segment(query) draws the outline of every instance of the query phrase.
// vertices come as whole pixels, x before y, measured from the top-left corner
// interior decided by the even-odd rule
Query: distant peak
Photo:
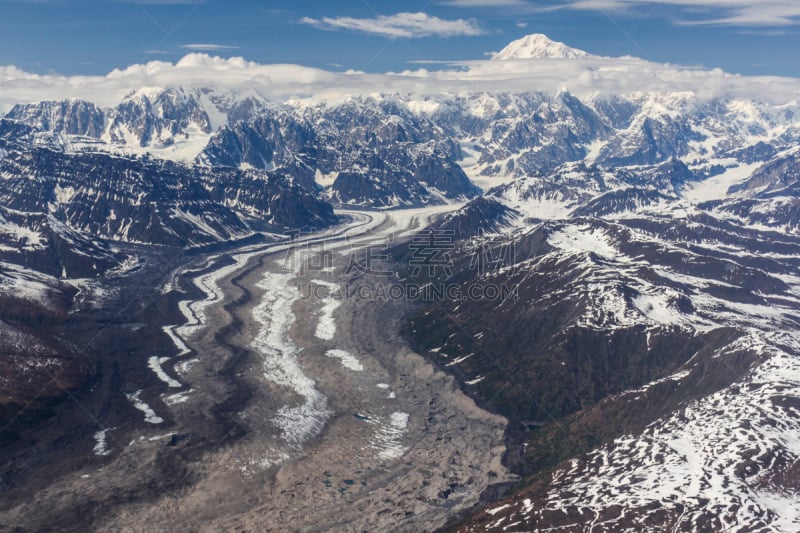
[[[531,34],[514,41],[509,44],[499,52],[493,54],[492,59],[497,60],[526,59],[578,59],[590,57],[590,54],[584,51],[570,47],[563,43],[552,40],[544,34]]]

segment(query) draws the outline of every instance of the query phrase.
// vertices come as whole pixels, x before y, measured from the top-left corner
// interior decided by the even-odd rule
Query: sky
[[[201,52],[226,58],[239,56],[261,64],[290,63],[333,71],[396,72],[417,68],[436,69],[450,61],[485,59],[487,53],[502,49],[508,42],[530,33],[543,33],[556,40],[600,56],[636,56],[654,62],[722,69],[731,73],[800,77],[800,0],[342,0],[338,1],[174,0],[0,0],[0,64],[39,74],[102,75],[118,68],[155,61],[176,62],[188,53]]]

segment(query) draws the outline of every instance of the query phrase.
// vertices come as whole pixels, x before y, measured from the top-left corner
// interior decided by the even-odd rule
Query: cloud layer
[[[265,65],[238,58],[222,58],[193,52],[176,62],[154,61],[115,70],[104,76],[69,76],[32,74],[12,66],[0,67],[0,112],[7,111],[15,103],[74,97],[85,98],[103,106],[114,106],[131,90],[156,86],[214,87],[249,94],[255,93],[274,100],[305,99],[316,101],[337,101],[351,95],[382,93],[398,93],[424,96],[455,95],[473,92],[541,92],[551,94],[566,89],[577,95],[604,93],[623,95],[638,92],[688,92],[703,100],[718,97],[730,97],[765,101],[775,104],[789,103],[800,95],[800,80],[793,78],[769,77],[749,77],[728,74],[718,69],[708,70],[654,63],[634,58],[603,58],[493,61],[485,60],[462,62],[447,65],[441,70],[430,71],[424,68],[397,73],[373,74],[353,71],[335,72],[295,65]]]
[[[476,36],[485,33],[474,20],[462,19],[447,20],[420,12],[413,13],[404,12],[392,15],[369,18],[337,17],[326,17],[319,19],[305,17],[300,20],[301,23],[311,25],[326,30],[348,30],[394,38],[450,37],[459,36]]]

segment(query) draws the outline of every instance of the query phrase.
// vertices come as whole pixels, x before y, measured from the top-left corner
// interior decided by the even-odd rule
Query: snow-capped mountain
[[[309,188],[314,188],[314,177],[326,188],[331,199],[345,204],[381,206],[416,205],[474,196],[476,191],[455,161],[459,155],[457,142],[442,140],[442,132],[426,118],[413,113],[406,105],[391,98],[353,98],[337,106],[291,107],[254,96],[242,97],[213,89],[147,88],[128,94],[119,105],[104,111],[87,102],[73,100],[16,106],[7,116],[0,131],[13,136],[15,141],[78,153],[99,150],[127,156],[149,154],[183,163],[196,162],[204,166],[279,171],[289,174]],[[21,134],[12,132],[22,126],[31,129]]]
[[[218,89],[153,88],[134,91],[115,107],[102,111],[91,103],[72,100],[16,106],[0,124],[0,135],[33,146],[46,146],[71,152],[100,151],[123,155],[150,154],[160,158],[206,166],[281,171],[308,188],[322,187],[327,197],[342,204],[379,206],[416,205],[474,196],[467,175],[487,188],[513,178],[545,177],[569,162],[615,169],[657,165],[679,159],[699,180],[765,161],[792,147],[792,140],[798,136],[797,104],[776,105],[726,98],[704,101],[689,93],[640,93],[578,97],[564,90],[552,95],[537,93],[472,93],[421,98],[414,95],[357,96],[329,103],[273,102],[255,95],[238,95]],[[524,42],[541,43],[543,38],[534,35]]]
[[[59,101],[50,101],[16,106],[6,115],[7,119],[24,123],[30,126],[36,131],[44,132],[56,135],[65,135],[98,138],[102,135],[104,128],[104,115],[101,109],[89,102],[74,99]]]
[[[554,41],[543,34],[531,34],[510,43],[500,51],[492,55],[492,60],[537,59],[583,59],[591,56],[585,51],[570,47],[563,43]]]
[[[107,115],[108,125],[104,134],[111,143],[144,147],[162,147],[174,144],[177,136],[189,136],[193,133],[199,135],[211,133],[212,129],[210,118],[194,94],[184,90],[151,88],[131,93]]]

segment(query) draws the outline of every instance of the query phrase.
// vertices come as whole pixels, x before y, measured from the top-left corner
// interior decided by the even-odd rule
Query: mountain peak
[[[493,54],[492,59],[497,60],[524,59],[578,59],[590,57],[590,54],[584,51],[572,48],[563,43],[554,41],[543,34],[530,34],[510,43],[499,52]]]

